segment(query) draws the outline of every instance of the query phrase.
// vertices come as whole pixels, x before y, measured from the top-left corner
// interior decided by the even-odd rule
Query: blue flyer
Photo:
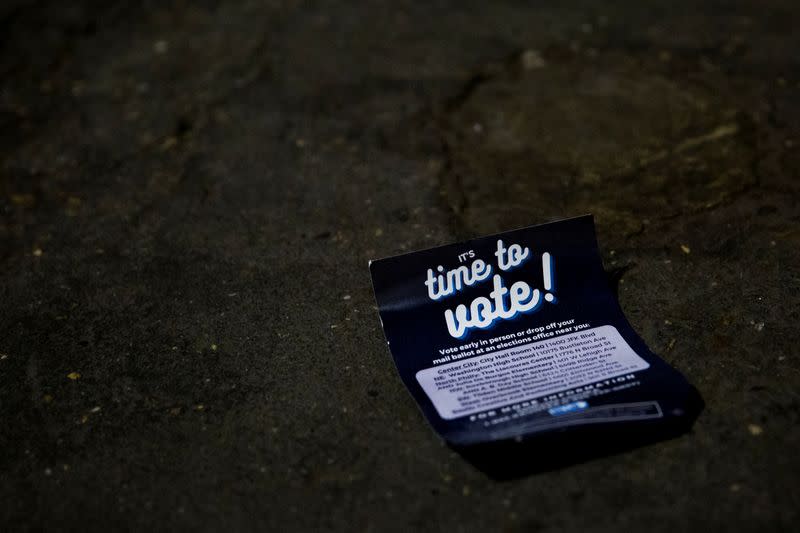
[[[384,333],[401,378],[432,426],[450,445],[461,446],[508,440],[519,442],[534,437],[568,432],[574,429],[623,427],[647,430],[687,419],[693,389],[682,375],[650,351],[628,323],[608,283],[599,254],[592,216],[583,216],[378,260],[369,263]]]

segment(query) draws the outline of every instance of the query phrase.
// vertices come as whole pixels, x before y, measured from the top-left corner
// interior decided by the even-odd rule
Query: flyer
[[[681,374],[651,352],[626,319],[610,287],[599,254],[593,219],[587,215],[374,261],[369,264],[384,334],[401,378],[432,427],[451,445],[464,446],[504,440],[520,441],[573,428],[627,426],[652,427],[688,417],[691,387]]]

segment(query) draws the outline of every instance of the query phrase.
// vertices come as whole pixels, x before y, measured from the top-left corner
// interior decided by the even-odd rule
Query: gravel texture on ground
[[[800,271],[800,9],[797,1],[671,2],[331,2],[67,2],[11,0],[0,6],[0,520],[4,531],[42,530],[495,531],[793,531],[800,517],[800,355],[797,348]],[[448,448],[432,433],[397,376],[380,328],[367,267],[367,260],[583,213],[595,214],[603,256],[625,313],[650,347],[697,386],[707,405],[688,435],[635,450],[500,484]]]

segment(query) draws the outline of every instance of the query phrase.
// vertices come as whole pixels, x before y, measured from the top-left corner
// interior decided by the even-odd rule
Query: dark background
[[[795,530],[798,517],[800,369],[796,339],[800,288],[800,64],[797,2],[454,2],[64,2],[11,0],[0,6],[0,518],[4,530],[86,529],[557,531]],[[492,481],[442,444],[425,422],[396,374],[379,325],[367,268],[368,259],[588,212],[595,214],[605,266],[615,277],[622,308],[649,346],[700,389],[707,406],[689,435],[626,453],[506,483]]]

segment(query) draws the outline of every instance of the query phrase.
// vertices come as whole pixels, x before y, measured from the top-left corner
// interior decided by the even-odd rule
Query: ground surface
[[[0,517],[4,529],[99,529],[552,531],[796,530],[800,503],[800,357],[797,347],[800,278],[800,43],[798,2],[740,2],[582,3],[531,7],[530,2],[240,2],[38,2],[10,1],[0,7]],[[595,213],[606,268],[619,273],[620,304],[649,346],[691,379],[707,405],[690,435],[630,452],[507,483],[493,482],[444,446],[426,424],[395,373],[380,329],[367,270],[368,259],[587,212]]]

